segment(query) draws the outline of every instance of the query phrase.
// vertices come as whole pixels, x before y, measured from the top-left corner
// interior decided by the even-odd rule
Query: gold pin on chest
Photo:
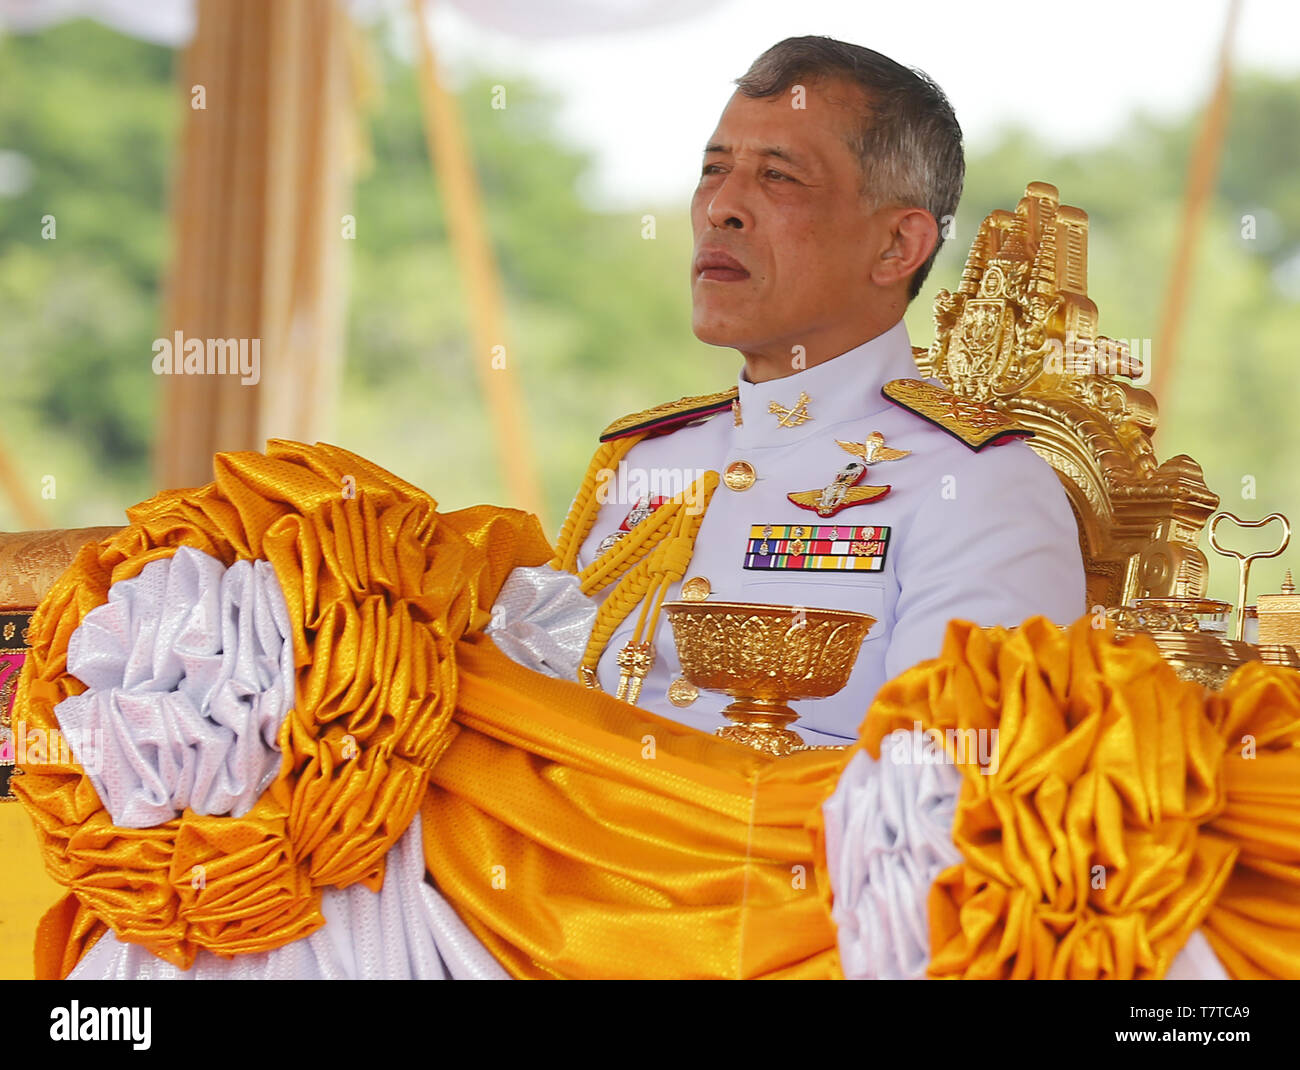
[[[878,431],[873,431],[860,443],[841,440],[836,440],[837,445],[847,452],[861,459],[864,464],[868,465],[901,459],[910,455],[911,451],[891,448],[886,445],[884,435]]]

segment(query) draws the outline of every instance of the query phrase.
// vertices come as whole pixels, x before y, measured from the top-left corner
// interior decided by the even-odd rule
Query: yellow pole
[[[513,371],[514,356],[506,344],[502,287],[496,261],[487,233],[480,194],[456,100],[440,82],[430,33],[424,19],[426,4],[420,0],[411,0],[420,46],[419,76],[423,95],[426,135],[445,202],[449,234],[468,294],[473,357],[487,402],[504,484],[511,505],[539,515],[545,527],[539,482],[531,451],[524,412]]]
[[[1172,380],[1177,361],[1188,288],[1202,219],[1217,175],[1226,126],[1231,75],[1231,50],[1241,5],[1240,0],[1230,0],[1219,53],[1217,80],[1190,162],[1183,216],[1162,312],[1150,389],[1157,400],[1163,399],[1164,391]]]
[[[4,448],[0,445],[0,486],[7,494],[17,511],[20,521],[27,529],[38,530],[46,529],[51,526],[50,519],[45,509],[40,505],[9,460]]]

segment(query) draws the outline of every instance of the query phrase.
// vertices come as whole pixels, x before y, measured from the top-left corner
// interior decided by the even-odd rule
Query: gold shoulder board
[[[918,379],[896,379],[885,384],[881,392],[884,397],[952,435],[977,452],[990,444],[997,444],[1013,437],[1033,437],[1034,432],[1019,426],[1010,418],[989,404],[965,398],[934,384]]]
[[[602,442],[643,431],[661,433],[672,430],[696,419],[726,410],[738,395],[738,387],[733,387],[728,390],[709,395],[685,397],[625,416],[611,423],[598,438]]]

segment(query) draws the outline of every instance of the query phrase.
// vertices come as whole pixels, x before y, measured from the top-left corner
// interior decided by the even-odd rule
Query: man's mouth
[[[749,271],[734,257],[720,250],[702,250],[697,256],[694,264],[697,280],[728,282],[742,281],[750,277]]]

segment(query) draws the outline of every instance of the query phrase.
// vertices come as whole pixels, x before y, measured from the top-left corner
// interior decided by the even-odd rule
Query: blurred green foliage
[[[58,497],[43,503],[56,526],[121,522],[123,507],[153,494],[149,458],[160,392],[150,366],[168,254],[167,194],[184,102],[173,83],[173,53],[82,20],[31,36],[0,38],[0,365],[5,389],[0,444],[36,496],[42,475],[56,475]],[[577,192],[588,161],[554,134],[555,99],[507,72],[487,70],[459,94],[508,299],[507,358],[525,396],[534,460],[543,477],[548,526],[555,531],[604,424],[624,413],[685,394],[724,389],[736,378],[737,354],[700,344],[691,334],[688,271],[691,244],[685,175],[682,202],[631,213],[594,212]],[[332,439],[428,489],[447,508],[504,500],[497,452],[468,341],[466,299],[448,243],[444,209],[429,166],[415,73],[373,37],[382,91],[366,122],[374,163],[355,188],[356,240],[351,244],[345,370]],[[1158,457],[1187,452],[1200,461],[1225,507],[1251,517],[1277,509],[1300,516],[1300,475],[1290,461],[1300,450],[1293,371],[1300,321],[1300,84],[1242,73],[1236,81],[1221,175],[1201,236],[1177,374],[1161,402]],[[1006,130],[994,143],[969,146],[968,181],[956,228],[907,318],[914,344],[928,344],[933,293],[955,283],[978,222],[994,207],[1013,207],[1028,180],[1048,180],[1091,216],[1090,290],[1110,336],[1152,340],[1154,361],[1164,359],[1155,336],[1181,212],[1187,157],[1198,127],[1193,117],[1172,124],[1138,116],[1105,144],[1070,153],[1050,152],[1023,130]],[[1259,565],[1254,590],[1276,589],[1288,557]],[[1231,598],[1236,582],[1227,565],[1216,565],[1213,590]],[[0,496],[0,529],[22,527],[12,503]],[[56,217],[57,241],[41,238],[46,214]],[[491,107],[496,85],[506,86],[507,108]],[[1244,478],[1253,476],[1257,498],[1242,500]],[[1254,217],[1255,237],[1242,237],[1246,216]],[[652,215],[655,238],[642,237]]]

